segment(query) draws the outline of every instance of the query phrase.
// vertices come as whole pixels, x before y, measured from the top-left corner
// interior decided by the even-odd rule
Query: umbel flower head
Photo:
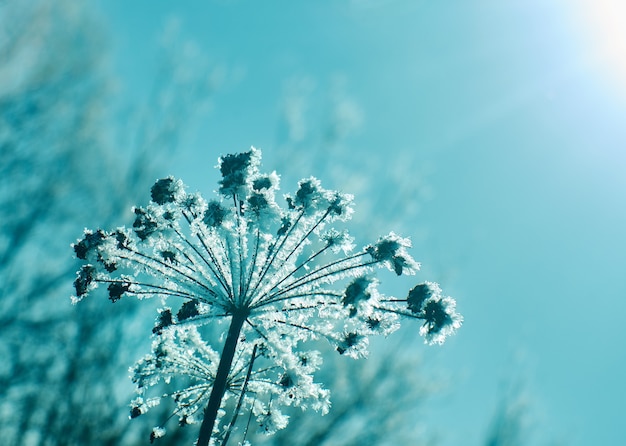
[[[420,266],[409,254],[410,240],[391,233],[358,250],[348,232],[331,227],[351,219],[353,196],[324,189],[316,178],[301,179],[294,194],[287,195],[278,203],[279,176],[275,173],[264,174],[259,171],[261,152],[253,148],[247,152],[225,156],[219,159],[220,179],[218,195],[210,200],[186,191],[182,181],[170,177],[158,180],[151,189],[151,201],[147,206],[134,208],[135,220],[130,228],[122,227],[112,231],[86,230],[83,238],[73,245],[76,257],[85,262],[76,277],[74,303],[81,300],[99,286],[105,287],[112,303],[129,296],[140,298],[158,297],[164,301],[154,326],[152,352],[137,362],[131,371],[139,395],[131,404],[130,418],[141,416],[164,396],[149,398],[149,389],[162,381],[174,388],[168,395],[177,403],[174,412],[181,425],[202,422],[198,444],[225,444],[236,427],[238,415],[246,410],[255,418],[260,429],[269,434],[286,426],[289,419],[280,411],[282,406],[310,407],[323,413],[329,411],[329,392],[312,379],[321,362],[321,353],[306,347],[308,341],[325,339],[338,354],[359,358],[367,355],[368,337],[375,334],[387,335],[398,328],[400,317],[421,320],[419,331],[427,343],[441,343],[461,325],[462,317],[456,313],[454,300],[443,296],[438,285],[430,282],[416,285],[403,299],[381,295],[374,273],[377,268],[385,268],[398,275],[414,275]],[[166,434],[163,426],[153,429],[151,440]],[[223,327],[223,337],[213,335],[215,327]]]

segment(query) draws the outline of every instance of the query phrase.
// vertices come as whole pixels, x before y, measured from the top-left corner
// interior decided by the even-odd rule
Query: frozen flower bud
[[[166,432],[167,431],[163,428],[159,427],[154,427],[150,435],[150,441],[151,445],[153,443],[155,439],[165,436]]]
[[[163,329],[168,327],[173,324],[172,314],[170,309],[166,308],[161,311],[157,323],[153,329],[152,332],[156,334],[161,334]]]
[[[368,301],[371,297],[371,286],[375,283],[374,280],[364,276],[356,278],[349,284],[344,293],[342,300],[344,307],[351,306],[350,317],[354,316],[360,303]]]
[[[197,304],[198,304],[197,300],[193,299],[185,302],[177,313],[177,317],[178,321],[182,321],[193,317],[199,315]]]
[[[424,314],[428,327],[428,333],[430,334],[439,333],[445,326],[450,324],[451,318],[443,304],[441,300],[429,300],[424,307]]]
[[[229,154],[219,160],[219,166],[222,176],[219,192],[226,196],[237,195],[243,195],[249,179],[255,171],[258,164],[260,155],[256,149],[252,148],[250,151],[237,154]]]
[[[221,205],[218,201],[210,201],[207,205],[203,218],[203,221],[207,227],[216,227],[220,226],[227,215],[229,211]]]
[[[294,387],[295,383],[291,376],[288,372],[287,372],[282,375],[282,376],[279,382],[280,386],[284,387],[285,388],[289,388]]]
[[[258,416],[257,420],[259,424],[259,431],[267,435],[273,434],[277,431],[283,429],[287,426],[289,417],[285,415],[276,407],[270,402],[270,407],[263,413]]]
[[[398,276],[401,275],[406,267],[409,266],[407,259],[401,256],[396,256],[392,259],[393,267],[393,268],[395,272]]]
[[[139,207],[134,208],[134,212],[136,216],[133,226],[135,232],[139,238],[143,241],[150,237],[157,229],[158,227],[157,221],[155,220],[153,216],[148,213],[143,209]]]
[[[284,235],[289,229],[291,227],[292,223],[288,216],[286,216],[281,218],[281,225],[279,229],[277,231],[277,235],[280,236]]]
[[[407,299],[408,310],[415,314],[422,314],[424,302],[434,296],[441,296],[441,290],[438,284],[431,282],[425,282],[415,286],[415,287],[410,290]]]
[[[136,418],[146,412],[145,407],[139,406],[133,406],[130,411],[130,413],[129,418],[132,419]]]
[[[272,187],[271,181],[269,177],[266,176],[253,180],[253,190],[258,191],[259,191],[263,189],[268,189]]]
[[[341,355],[345,355],[357,359],[366,356],[368,341],[367,337],[355,332],[348,332],[343,335],[336,348],[337,352]]]
[[[303,351],[297,353],[297,361],[298,365],[303,373],[311,373],[318,369],[322,362],[322,358],[320,352],[314,350],[312,351]]]
[[[393,240],[382,239],[375,245],[368,247],[368,253],[376,260],[388,260],[392,259],[396,252],[399,248],[399,244]]]
[[[399,325],[399,319],[397,315],[392,313],[373,313],[362,319],[368,333],[386,336],[398,329]]]
[[[313,212],[320,208],[325,203],[326,193],[317,178],[312,177],[305,180],[301,180],[298,185],[298,189],[292,204],[297,208],[301,208],[306,212]]]
[[[281,219],[281,211],[275,200],[275,192],[271,185],[272,183],[270,179],[270,188],[263,187],[258,190],[254,190],[248,195],[245,211],[249,223],[265,232],[271,231],[275,226]]]
[[[113,261],[104,261],[100,259],[98,259],[104,266],[106,271],[110,273],[111,273],[117,270],[117,263]]]
[[[131,284],[128,282],[115,282],[108,285],[109,298],[113,303],[119,300],[123,294],[129,290]]]
[[[255,179],[252,183],[252,189],[257,192],[265,190],[276,189],[278,188],[279,178],[275,171],[268,175],[262,175]]]
[[[354,249],[353,238],[348,235],[347,231],[338,231],[334,229],[330,229],[322,234],[320,238],[324,243],[325,241],[327,247],[330,247],[333,253],[339,253],[339,251],[343,251],[346,254]]]
[[[124,230],[118,230],[113,233],[113,235],[117,242],[117,248],[119,249],[123,249],[128,246],[128,236],[122,231]]]
[[[181,416],[179,420],[179,426],[183,427],[187,425],[192,424],[189,419],[189,417],[185,414]]]
[[[329,211],[330,215],[336,219],[343,221],[347,221],[351,218],[353,211],[352,205],[354,197],[349,194],[343,194],[335,192],[330,202]]]
[[[170,250],[164,250],[159,253],[164,261],[168,263],[175,263],[176,261],[176,253]]]
[[[163,205],[167,203],[171,203],[182,197],[183,193],[182,183],[178,180],[176,180],[170,176],[166,178],[157,180],[151,189],[151,195],[152,201],[159,205]]]
[[[427,343],[432,344],[442,344],[448,336],[453,334],[461,325],[463,320],[462,316],[456,312],[456,302],[451,298],[447,297],[445,298],[433,298],[426,301],[423,308],[425,322],[420,329],[420,334],[424,336]]]
[[[376,331],[380,328],[382,320],[380,318],[376,317],[367,317],[365,321],[369,329],[373,331]]]
[[[183,208],[188,210],[194,218],[203,215],[206,209],[206,203],[200,194],[195,193],[193,194],[183,194],[182,204]],[[184,188],[181,181],[181,192]]]
[[[82,260],[86,260],[89,252],[95,249],[102,243],[106,236],[102,230],[97,230],[96,232],[90,231],[85,231],[85,237],[77,243],[73,245],[74,250],[77,258]]]
[[[257,215],[261,213],[261,212],[269,207],[269,203],[265,195],[261,193],[253,192],[248,198],[248,202],[250,211]]]
[[[74,282],[74,285],[76,292],[77,297],[81,297],[85,295],[92,286],[94,278],[96,271],[93,266],[88,264],[83,266],[77,273],[77,277]]]
[[[419,269],[419,264],[407,253],[406,248],[411,246],[410,239],[402,238],[392,232],[387,236],[382,238],[374,245],[368,247],[367,252],[371,255],[374,260],[384,263],[399,276],[404,273],[412,274]]]

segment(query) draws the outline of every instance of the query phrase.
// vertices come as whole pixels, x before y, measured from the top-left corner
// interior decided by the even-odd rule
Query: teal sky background
[[[414,255],[424,263],[419,280],[436,279],[457,302],[466,324],[445,346],[418,348],[426,363],[449,379],[449,390],[436,398],[425,415],[444,446],[481,444],[490,420],[507,388],[519,384],[528,407],[528,445],[626,445],[622,406],[626,395],[626,274],[626,25],[626,9],[618,0],[404,1],[396,0],[246,1],[242,0],[136,1],[107,0],[98,2],[101,17],[112,36],[112,69],[119,74],[120,96],[138,103],[146,97],[157,66],[157,43],[169,19],[178,19],[181,38],[194,40],[223,79],[210,101],[211,107],[196,120],[168,164],[169,172],[184,179],[191,189],[214,190],[216,157],[253,146],[263,149],[265,168],[282,171],[291,164],[296,172],[282,182],[286,192],[298,177],[314,174],[330,186],[350,192],[359,180],[372,183],[384,195],[422,201],[417,217],[397,205],[393,213],[367,215],[414,238]],[[323,111],[340,96],[350,134],[327,150],[327,171],[298,162],[324,146],[311,135],[330,118]],[[293,89],[308,91],[302,130],[280,127],[286,100]],[[328,172],[345,169],[346,185]],[[366,202],[369,196],[357,195],[357,203]]]

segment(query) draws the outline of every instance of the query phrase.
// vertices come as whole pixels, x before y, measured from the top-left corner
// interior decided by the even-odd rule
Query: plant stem
[[[197,446],[208,446],[212,435],[219,408],[227,386],[228,377],[235,354],[239,336],[247,315],[241,312],[235,312],[232,317],[231,322],[225,343],[222,352],[215,379],[207,407],[205,408],[203,421],[201,425]]]
[[[234,427],[241,409],[245,396],[247,389],[247,385],[250,379],[252,373],[254,362],[256,357],[256,353],[258,345],[255,343],[252,353],[250,362],[245,380],[242,387],[239,399],[232,418],[225,436],[222,442],[222,446],[226,446]]]

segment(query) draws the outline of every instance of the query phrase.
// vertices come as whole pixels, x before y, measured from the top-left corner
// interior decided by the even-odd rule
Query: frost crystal
[[[248,152],[221,157],[218,164],[222,175],[218,197],[207,201],[198,194],[187,193],[181,181],[170,177],[156,181],[151,190],[151,201],[147,206],[134,208],[135,220],[131,228],[122,227],[111,232],[86,230],[84,238],[73,245],[76,257],[86,263],[77,273],[74,302],[80,301],[101,283],[106,287],[111,302],[130,296],[141,298],[158,297],[171,305],[160,310],[153,331],[152,351],[131,369],[139,396],[131,404],[130,418],[141,416],[166,395],[176,402],[175,414],[181,425],[202,422],[198,444],[226,444],[242,411],[254,414],[258,428],[269,434],[285,427],[289,419],[280,411],[283,406],[309,407],[324,413],[330,409],[329,392],[312,378],[322,360],[319,351],[302,349],[309,340],[326,339],[337,353],[356,358],[367,356],[368,336],[375,334],[386,335],[397,329],[400,316],[424,321],[419,331],[428,343],[441,343],[461,325],[462,317],[456,313],[454,300],[442,296],[439,285],[428,282],[415,286],[403,300],[379,294],[375,268],[384,267],[399,275],[414,275],[420,266],[408,253],[411,241],[392,233],[357,251],[349,232],[328,226],[351,219],[352,196],[324,189],[315,177],[300,181],[294,195],[285,195],[285,208],[276,203],[279,175],[259,173],[260,151],[253,148]],[[171,385],[172,391],[151,399],[146,397],[150,389],[161,382]],[[151,440],[166,434],[159,426],[152,431]],[[221,337],[215,335],[216,327],[223,330]]]

